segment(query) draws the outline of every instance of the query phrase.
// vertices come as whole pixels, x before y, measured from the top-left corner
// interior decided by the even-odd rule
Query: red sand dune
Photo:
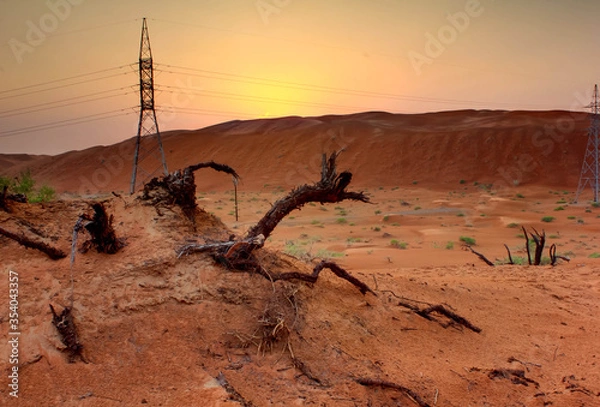
[[[486,111],[464,110],[437,113],[404,115],[379,112],[309,118],[292,117],[229,122],[194,131],[173,131],[162,134],[168,165],[171,171],[202,161],[213,160],[233,166],[244,179],[240,189],[255,190],[266,184],[287,188],[313,179],[319,173],[321,154],[345,148],[339,164],[355,173],[354,185],[406,186],[416,182],[422,187],[441,189],[462,179],[469,182],[492,183],[497,189],[518,184],[532,184],[572,189],[576,186],[587,141],[588,114],[560,111]],[[131,174],[134,138],[118,144],[69,152],[55,156],[0,155],[0,174],[13,175],[29,167],[36,179],[54,186],[60,192],[68,191],[82,195],[102,191],[128,191]],[[223,189],[232,187],[225,175],[198,176],[198,185],[203,188]]]

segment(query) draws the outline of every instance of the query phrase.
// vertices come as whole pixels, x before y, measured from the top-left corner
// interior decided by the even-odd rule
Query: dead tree
[[[93,203],[92,208],[95,214],[91,217],[83,214],[81,218],[88,220],[84,225],[85,230],[90,234],[91,239],[84,243],[84,251],[88,250],[91,247],[95,247],[98,252],[103,253],[112,254],[116,253],[125,246],[125,241],[121,238],[117,238],[113,225],[114,215],[108,215],[104,206],[102,203]]]
[[[0,227],[0,235],[3,235],[11,239],[28,248],[32,248],[41,251],[49,256],[51,259],[56,260],[66,257],[66,253],[63,251],[52,246],[44,242],[40,241],[33,240],[27,237],[22,234],[21,235],[14,233]]]
[[[51,303],[49,306],[53,316],[53,324],[59,333],[62,343],[66,346],[66,350],[69,354],[69,362],[73,363],[78,356],[85,364],[87,362],[82,353],[83,345],[80,343],[76,327],[74,323],[71,307],[65,307],[61,313],[57,314]]]
[[[352,173],[345,171],[338,175],[336,171],[336,160],[342,151],[332,153],[328,160],[323,153],[321,180],[313,185],[303,185],[293,190],[285,197],[277,201],[258,223],[248,231],[246,238],[254,238],[260,235],[267,239],[279,222],[295,209],[300,209],[306,204],[310,202],[329,203],[336,203],[345,200],[352,200],[370,203],[369,198],[362,192],[350,192],[346,190],[352,179]]]
[[[8,186],[6,185],[5,185],[1,194],[0,195],[0,210],[4,210],[6,212],[10,212],[10,210],[8,206],[7,199],[8,193],[7,195],[8,190]]]
[[[352,173],[345,171],[338,175],[336,169],[336,160],[341,152],[333,152],[329,158],[323,155],[321,180],[313,185],[304,185],[294,189],[285,197],[277,201],[258,223],[248,231],[245,238],[240,240],[200,245],[192,244],[181,247],[178,251],[179,257],[195,252],[208,252],[219,263],[230,269],[257,273],[272,281],[294,279],[314,283],[323,269],[328,268],[339,277],[345,279],[355,286],[364,294],[368,292],[375,293],[366,285],[333,262],[322,261],[313,270],[313,274],[305,274],[297,272],[275,273],[266,270],[255,257],[252,253],[263,246],[265,241],[282,219],[295,209],[299,209],[309,202],[332,203],[348,200],[353,200],[370,203],[369,198],[362,192],[350,192],[346,190],[352,179]]]
[[[538,266],[542,264],[542,258],[543,252],[546,242],[546,235],[544,229],[540,234],[534,227],[529,234],[525,227],[522,227],[523,233],[525,240],[525,247],[527,255],[528,264]],[[570,261],[568,257],[557,255],[557,246],[554,244],[549,247],[549,253],[550,263],[553,267],[559,259]],[[477,252],[467,245],[467,248],[476,255],[483,261],[490,266],[494,266],[494,264],[483,255]],[[508,256],[509,264],[515,264],[511,254],[510,248],[504,243]],[[535,246],[534,256],[532,261],[531,249],[530,244],[532,240]],[[531,234],[531,240],[530,242],[530,236]]]
[[[193,220],[196,209],[196,188],[194,172],[202,168],[211,168],[217,171],[224,172],[232,175],[235,180],[239,180],[239,176],[234,169],[226,165],[211,161],[209,162],[204,162],[189,166],[182,170],[178,170],[173,173],[160,178],[154,178],[145,185],[141,199],[149,201],[154,205],[161,204],[175,204],[181,207],[184,213],[189,219]]]
[[[532,228],[533,232],[532,234],[532,238],[534,241],[536,247],[535,250],[534,265],[541,265],[542,255],[546,239],[545,231],[542,230],[541,234],[534,228]]]
[[[11,207],[10,209],[9,201],[17,202],[22,203],[27,203],[27,197],[23,194],[8,194],[9,186],[5,185],[0,193],[0,210],[3,210],[8,213],[12,212]]]

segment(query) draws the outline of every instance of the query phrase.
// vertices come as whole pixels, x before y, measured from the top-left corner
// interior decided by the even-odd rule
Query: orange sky
[[[137,74],[131,65],[137,62],[142,17],[147,17],[156,69],[156,99],[161,130],[198,128],[228,120],[289,115],[310,116],[376,110],[404,113],[470,108],[481,109],[583,109],[588,102],[593,85],[599,81],[599,43],[596,22],[600,14],[600,2],[589,0],[494,1],[490,0],[189,0],[185,1],[47,0],[0,0],[0,153],[58,153],[99,144],[110,144],[136,135]]]

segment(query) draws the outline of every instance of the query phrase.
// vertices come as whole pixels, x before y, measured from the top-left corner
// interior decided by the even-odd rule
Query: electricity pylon
[[[599,203],[599,147],[600,149],[599,138],[600,120],[599,116],[600,110],[600,104],[598,92],[598,86],[596,83],[594,90],[592,103],[588,106],[591,110],[591,124],[588,130],[588,141],[581,172],[579,183],[574,202],[578,201],[580,195],[588,185],[593,189],[595,203]]]
[[[140,102],[140,114],[134,155],[133,168],[130,189],[131,195],[137,190],[138,186],[157,174],[162,169],[164,174],[168,176],[168,171],[155,110],[154,91],[153,62],[147,25],[144,17],[142,27],[139,60]]]

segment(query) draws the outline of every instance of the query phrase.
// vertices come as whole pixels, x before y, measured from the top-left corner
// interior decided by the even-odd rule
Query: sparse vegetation
[[[554,221],[555,219],[555,217],[549,216],[545,216],[543,217],[542,217],[541,221],[544,222],[549,223]]]
[[[336,223],[341,224],[345,224],[347,223],[347,219],[343,217],[341,217],[336,219]]]
[[[476,239],[466,236],[460,236],[459,239],[459,241],[463,242],[468,245],[472,246],[476,245]]]
[[[448,241],[445,247],[446,250],[453,250],[454,248],[454,242],[450,241]]]
[[[21,194],[25,196],[29,202],[33,203],[48,202],[55,199],[55,191],[51,186],[43,185],[37,190],[34,189],[36,182],[33,178],[29,169],[22,172],[13,180],[7,177],[0,177],[0,191],[7,185],[9,192],[16,194]]]
[[[600,258],[600,253],[596,252],[592,253],[587,257],[592,258]]]
[[[562,211],[566,209],[563,207],[563,206],[559,206],[555,208],[554,211]]]
[[[406,249],[408,245],[408,243],[407,242],[399,241],[395,239],[392,239],[390,243],[391,245],[392,246],[401,249]]]
[[[519,224],[517,223],[511,222],[513,223],[509,223],[507,226],[507,228],[518,228],[519,226]]]
[[[524,195],[520,194],[522,193],[517,193],[516,196],[518,198],[523,199],[525,198]]]

